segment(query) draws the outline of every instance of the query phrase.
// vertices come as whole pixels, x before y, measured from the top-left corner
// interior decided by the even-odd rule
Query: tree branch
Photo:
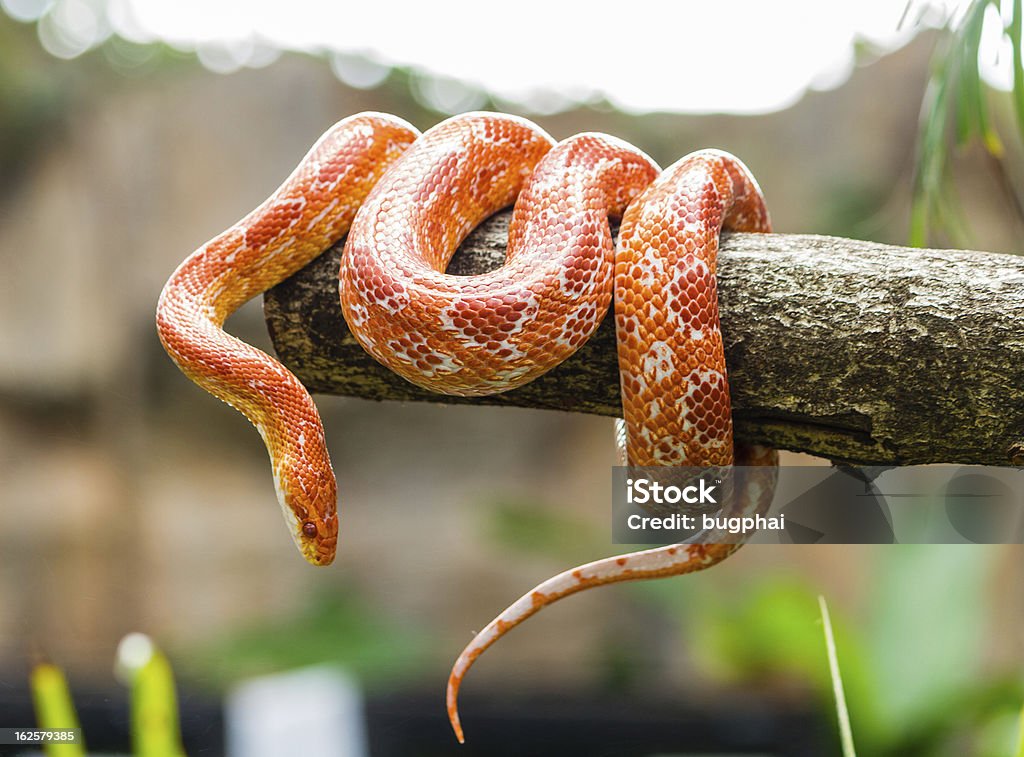
[[[721,313],[737,438],[859,464],[961,463],[1024,464],[1024,257],[967,251],[915,250],[852,240],[816,236],[734,234],[723,237],[719,266]],[[378,399],[509,405],[585,412],[614,416],[620,413],[613,319],[607,317],[595,336],[567,362],[525,387],[500,395],[468,400],[431,394],[397,377],[365,354],[347,329],[338,304],[337,277],[340,244],[264,296],[266,320],[279,357],[314,392]],[[448,269],[457,274],[479,273],[497,267],[503,260],[509,212],[494,217],[470,235]]]

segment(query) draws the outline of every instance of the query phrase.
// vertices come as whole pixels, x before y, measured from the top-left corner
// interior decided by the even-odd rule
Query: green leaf
[[[856,757],[848,710],[845,697],[831,621],[826,601],[820,594],[818,598],[824,634],[830,673],[832,681],[835,704],[840,732],[843,757]]]
[[[984,130],[987,123],[986,103],[982,95],[982,84],[979,77],[978,58],[981,34],[985,12],[989,5],[988,0],[976,0],[967,11],[951,53],[957,57],[958,81],[958,95],[956,99],[957,121],[957,145],[965,145],[976,131],[982,133],[984,142]]]
[[[1022,138],[1024,138],[1024,61],[1022,47],[1022,25],[1024,25],[1024,2],[1017,0],[1013,3],[1013,12],[1010,26],[1008,30],[1012,45],[1013,53],[1013,79],[1012,100],[1019,130]]]
[[[968,41],[970,36],[969,24],[965,24],[963,33],[958,35],[958,43],[953,45],[950,54],[952,60],[950,68],[957,73],[958,95],[955,99],[956,142],[959,147],[967,144],[976,131],[978,116],[975,106],[976,101],[972,89],[976,77],[972,74],[972,64]],[[984,3],[978,3],[971,8],[983,7]],[[977,71],[976,58],[973,67]]]
[[[138,672],[132,691],[132,707],[133,741],[136,757],[184,757],[185,753],[181,741],[178,708],[173,675],[168,659],[160,651],[155,651],[151,659]]]
[[[30,683],[38,727],[49,729],[81,729],[64,674],[57,666],[47,663],[40,663],[35,666],[30,675]],[[44,745],[44,753],[49,757],[86,757],[85,744],[80,739],[79,743],[67,744],[48,743]]]
[[[924,99],[921,132],[920,130],[914,193],[912,202],[910,244],[915,247],[923,247],[927,242],[929,224],[941,186],[945,162],[945,133],[949,69],[947,57],[945,63],[929,82]]]
[[[185,757],[181,739],[177,698],[173,673],[169,662],[163,653],[143,634],[131,634],[123,639],[118,650],[118,668],[130,686],[132,740],[135,757]]]
[[[992,8],[999,12],[999,3],[994,0],[973,0],[954,29],[951,21],[941,38],[932,62],[932,72],[923,100],[911,208],[909,242],[913,246],[924,247],[933,228],[941,231],[958,244],[966,244],[969,237],[964,216],[949,213],[960,206],[953,200],[947,161],[949,148],[947,141],[951,117],[957,146],[964,146],[977,136],[986,150],[997,159],[1003,155],[1004,147],[990,120],[987,88],[980,75],[979,52],[986,13]],[[1014,106],[1024,134],[1024,78],[1021,67],[1020,33],[1020,3],[1015,3],[1011,37],[1016,35],[1014,46]]]
[[[962,61],[962,82],[964,91],[961,100],[969,103],[967,107],[974,114],[983,145],[988,152],[996,157],[1001,157],[1005,150],[997,134],[992,127],[988,115],[988,105],[985,94],[985,86],[980,76],[979,53],[985,15],[988,8],[994,6],[998,12],[998,6],[989,0],[981,0],[972,5],[964,25]]]

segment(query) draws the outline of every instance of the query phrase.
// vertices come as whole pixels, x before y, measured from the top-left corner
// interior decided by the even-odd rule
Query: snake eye
[[[315,523],[311,521],[306,521],[302,526],[302,531],[305,536],[309,538],[312,538],[316,536],[318,532],[317,527]]]

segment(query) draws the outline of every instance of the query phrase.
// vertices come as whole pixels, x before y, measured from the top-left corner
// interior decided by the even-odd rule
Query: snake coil
[[[168,279],[157,308],[158,334],[169,355],[190,379],[245,414],[261,433],[270,455],[278,498],[296,544],[310,562],[323,566],[333,561],[337,540],[336,486],[318,413],[307,391],[279,361],[225,333],[223,321],[246,301],[291,275],[347,233],[339,284],[342,310],[354,336],[375,359],[415,384],[442,393],[471,397],[509,390],[530,381],[566,359],[590,337],[614,301],[624,419],[621,437],[630,466],[774,465],[774,450],[734,446],[724,351],[719,324],[715,271],[720,230],[770,232],[770,222],[760,189],[742,162],[713,149],[691,153],[664,171],[639,150],[616,138],[588,132],[557,142],[528,120],[494,113],[471,113],[448,119],[423,134],[391,115],[364,113],[342,120],[324,134],[285,182],[262,205],[189,256]],[[456,736],[463,740],[456,704],[461,681],[476,658],[510,629],[561,597],[602,584],[682,574],[703,569],[729,556],[738,544],[712,543],[673,545],[600,560],[549,578],[510,606],[475,636],[456,661],[449,680],[447,707]],[[452,254],[477,223],[515,202],[505,265],[474,277],[444,273]],[[617,247],[612,242],[608,219],[622,218]],[[760,507],[771,490],[751,493]]]

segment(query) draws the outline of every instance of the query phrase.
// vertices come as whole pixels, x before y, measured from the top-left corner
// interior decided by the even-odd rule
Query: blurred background
[[[339,558],[328,570],[305,565],[282,524],[262,441],[243,418],[187,381],[162,352],[152,323],[159,289],[180,260],[268,196],[325,128],[344,116],[370,109],[398,114],[424,130],[451,113],[484,108],[528,115],[559,139],[586,130],[615,133],[667,165],[694,148],[719,147],[740,155],[760,180],[779,232],[830,234],[904,245],[909,235],[919,123],[937,48],[962,10],[923,2],[662,4],[636,1],[625,10],[588,4],[587,13],[528,2],[499,15],[472,5],[352,8],[318,3],[152,2],[145,0],[0,0],[0,679],[0,727],[34,722],[26,685],[30,662],[42,656],[66,669],[93,749],[128,752],[125,695],[111,672],[117,642],[130,631],[145,631],[164,648],[177,674],[188,753],[221,755],[230,730],[268,710],[308,718],[312,701],[347,712],[351,751],[330,751],[331,729],[299,732],[329,750],[258,752],[236,732],[232,754],[416,755],[591,754],[832,754],[839,749],[816,596],[831,604],[857,745],[870,755],[1011,755],[1024,691],[1024,549],[980,546],[750,546],[708,574],[584,593],[540,614],[485,655],[467,678],[461,707],[469,744],[458,749],[444,718],[443,696],[448,667],[473,633],[520,594],[561,569],[614,552],[607,527],[609,467],[614,463],[611,420],[551,412],[318,398],[338,479],[342,512]],[[970,142],[948,156],[971,248],[1017,253],[1022,228],[1012,185],[1024,163],[1009,150],[1001,162]],[[996,9],[980,62],[995,118],[1011,113],[1007,73],[1011,58]],[[269,349],[258,300],[228,322],[233,334]]]

